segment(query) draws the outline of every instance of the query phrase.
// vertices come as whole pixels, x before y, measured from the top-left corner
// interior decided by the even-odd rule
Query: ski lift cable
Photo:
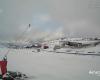
[[[21,40],[21,38],[28,30],[31,26],[30,23],[27,28],[26,27],[25,31],[23,31],[21,35],[15,40],[17,42],[20,38]],[[9,48],[7,52],[3,58],[7,56],[11,50],[12,49],[10,49]]]
[[[25,32],[26,34],[29,28],[30,30],[31,25],[30,23],[29,25],[26,30],[26,32],[25,30],[19,38],[19,39],[23,38],[21,37],[25,35]],[[31,41],[30,40],[30,38],[28,36],[26,40],[26,38],[22,40],[25,42]]]
[[[17,41],[23,37],[30,27],[30,23],[27,28],[26,27],[25,32],[24,30],[21,34],[15,41]]]

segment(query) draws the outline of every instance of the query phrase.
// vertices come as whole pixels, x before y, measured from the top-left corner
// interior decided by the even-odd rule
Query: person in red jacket
[[[0,61],[0,67],[2,78],[7,72],[7,59],[6,55],[3,59],[3,60]]]
[[[3,60],[0,61],[0,65],[1,75],[2,80],[10,80],[15,80],[12,78],[8,75],[7,74],[7,57],[6,55],[3,59]],[[9,79],[8,79],[9,77],[11,79]]]

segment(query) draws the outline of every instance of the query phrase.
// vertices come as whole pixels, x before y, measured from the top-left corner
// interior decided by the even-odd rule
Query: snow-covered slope
[[[88,56],[79,55],[75,55],[59,53],[52,52],[46,51],[37,52],[33,49],[13,49],[9,52],[8,57],[8,70],[13,71],[19,71],[24,73],[28,75],[29,76],[31,76],[31,79],[28,80],[92,80],[97,79],[95,80],[100,80],[100,76],[95,75],[93,76],[89,74],[89,71],[92,70],[100,70],[100,56],[94,56],[86,55]],[[81,51],[81,52],[83,51],[85,55],[85,50],[86,52],[90,51],[89,52],[95,51],[96,52],[100,52],[100,46],[97,46],[97,47],[82,49],[73,49],[73,51]],[[7,51],[7,49],[0,49],[0,57],[4,55]],[[67,49],[68,52],[68,50],[70,51],[71,49]]]

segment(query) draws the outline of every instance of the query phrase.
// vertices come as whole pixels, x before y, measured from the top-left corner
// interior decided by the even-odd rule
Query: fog
[[[100,33],[100,15],[99,17],[100,11],[100,1],[98,0],[41,0],[11,0],[7,1],[3,0],[0,0],[0,39],[3,40],[11,40],[15,38],[19,35],[25,30],[29,23],[30,25],[31,23],[31,31],[29,35],[33,35],[32,38],[34,35],[34,39],[37,38],[37,33],[39,36],[39,33],[41,34],[40,36],[46,34],[54,32],[58,30],[59,32],[59,28],[60,26],[63,30],[64,34],[68,37],[100,37],[99,35]]]

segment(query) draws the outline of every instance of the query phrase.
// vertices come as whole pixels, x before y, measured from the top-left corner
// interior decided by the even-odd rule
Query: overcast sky
[[[67,35],[65,36],[76,37],[87,37],[87,36],[91,37],[99,36],[100,38],[100,0],[0,0],[0,40],[6,40],[14,38],[19,35],[25,30],[29,23],[31,24],[31,28],[30,32],[29,32],[31,36],[35,38],[36,37],[40,35],[41,36],[46,35],[49,33],[59,31],[65,31],[63,32]],[[60,29],[62,30],[59,30]]]

